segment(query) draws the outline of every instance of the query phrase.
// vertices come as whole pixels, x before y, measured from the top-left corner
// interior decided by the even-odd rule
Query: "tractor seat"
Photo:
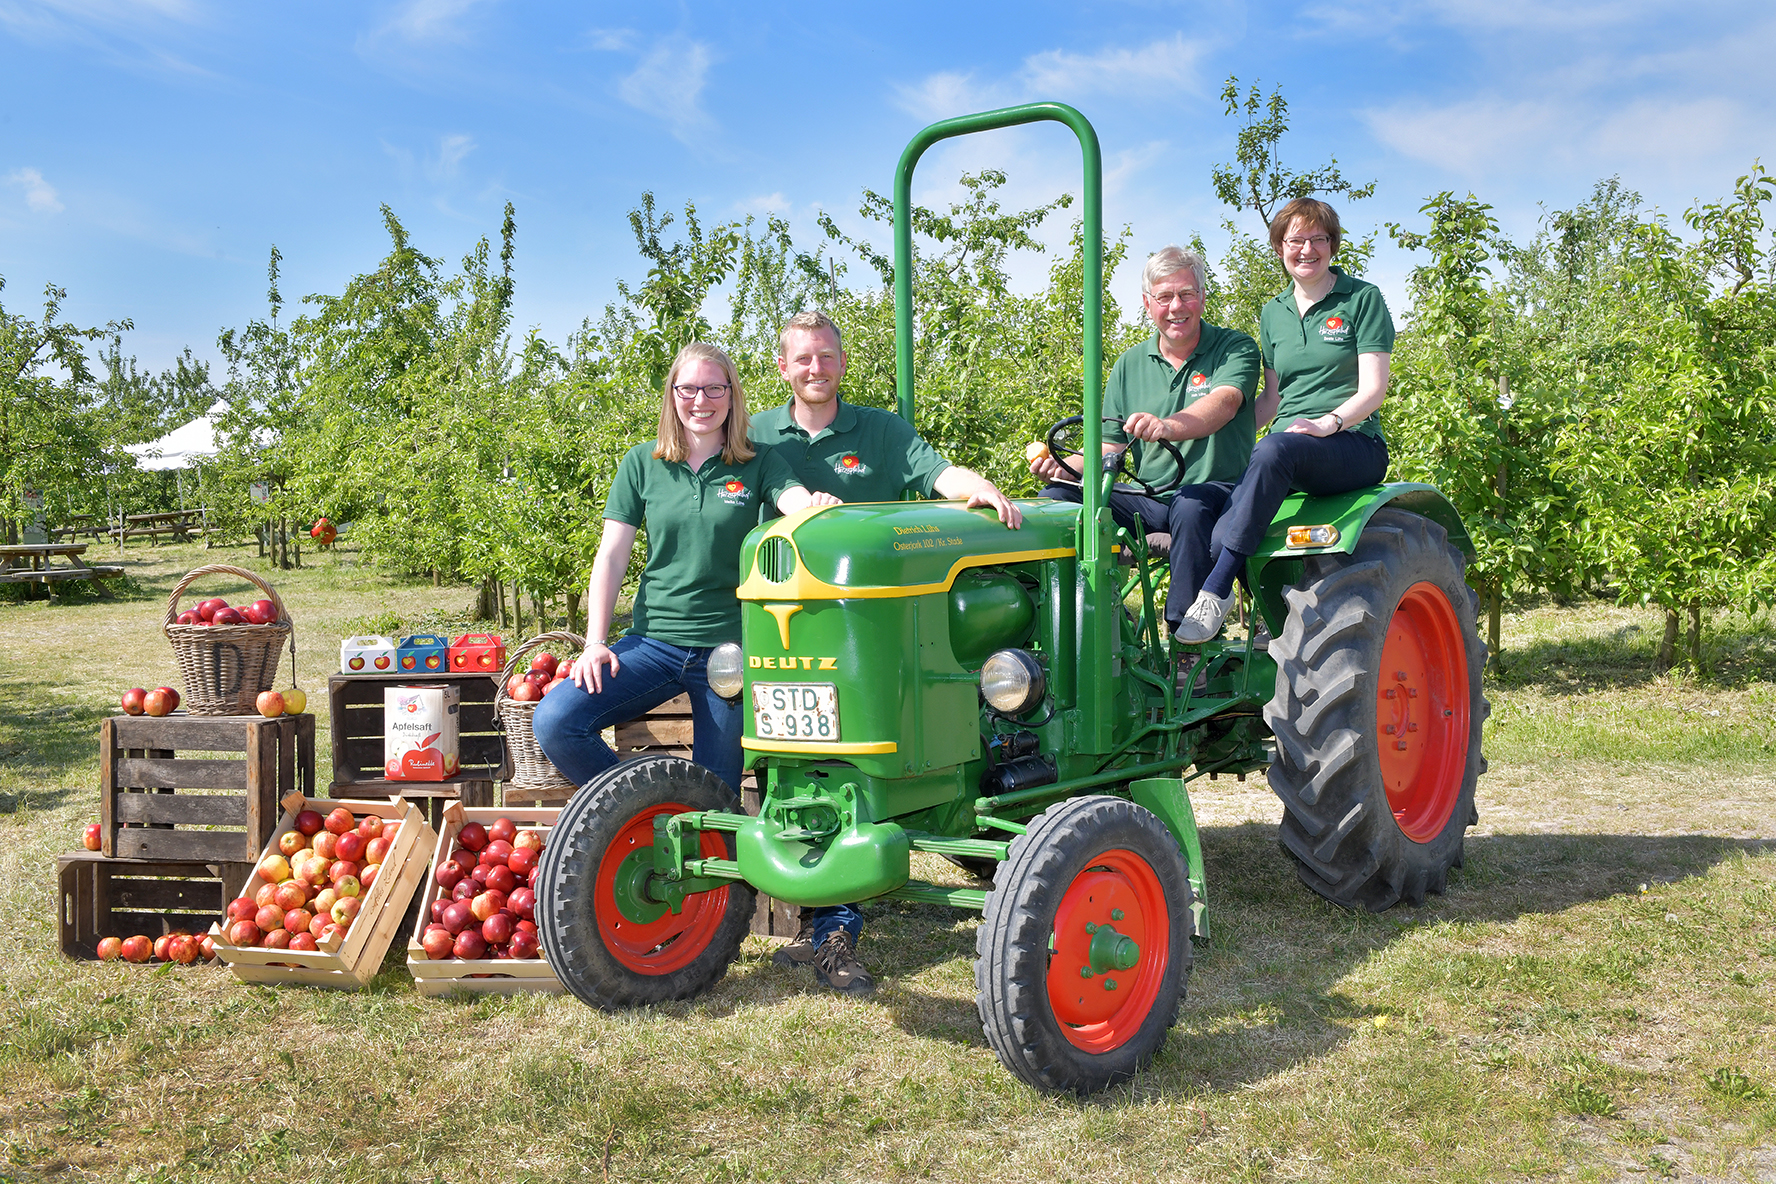
[[[1168,558],[1171,544],[1171,536],[1167,533],[1156,532],[1145,535],[1149,555],[1163,561]],[[1132,566],[1133,560],[1132,552],[1126,548],[1117,551],[1117,562],[1122,565]]]

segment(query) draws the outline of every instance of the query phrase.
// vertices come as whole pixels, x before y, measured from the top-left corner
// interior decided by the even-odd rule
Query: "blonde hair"
[[[738,464],[752,459],[757,452],[748,440],[749,420],[741,382],[733,361],[720,347],[706,342],[692,342],[681,348],[671,365],[663,387],[663,400],[653,457],[673,462],[684,462],[689,452],[682,424],[676,412],[674,387],[681,370],[693,362],[703,360],[715,362],[722,368],[730,388],[730,402],[721,457],[726,464]]]
[[[784,325],[780,333],[778,356],[784,358],[788,334],[797,330],[811,332],[825,331],[831,333],[841,352],[843,352],[842,333],[836,324],[822,311],[815,309],[801,312],[790,318]]]

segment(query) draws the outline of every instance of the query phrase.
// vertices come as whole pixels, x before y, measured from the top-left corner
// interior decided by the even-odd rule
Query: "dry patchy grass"
[[[173,674],[157,622],[179,573],[219,554],[187,547],[128,552],[138,593],[117,603],[0,604],[0,889],[4,1095],[0,1178],[191,1180],[1103,1180],[1750,1180],[1776,1177],[1776,920],[1771,674],[1758,624],[1711,637],[1727,674],[1709,682],[1648,676],[1654,617],[1613,608],[1533,608],[1511,616],[1477,827],[1447,896],[1380,916],[1343,914],[1301,890],[1274,841],[1278,807],[1262,781],[1197,783],[1214,923],[1173,1036],[1148,1075],[1087,1102],[1037,1096],[1002,1072],[981,1038],[973,1005],[972,917],[906,903],[872,906],[863,951],[883,983],[870,1001],[837,999],[769,963],[769,946],[756,938],[716,990],[685,1004],[606,1016],[567,998],[421,998],[393,954],[371,990],[355,995],[244,986],[216,968],[179,971],[64,962],[54,951],[52,855],[71,848],[94,806],[96,725],[121,687]],[[348,625],[387,612],[413,627],[451,624],[469,592],[400,584],[351,567],[347,555],[274,579],[296,613],[306,683],[318,686]]]

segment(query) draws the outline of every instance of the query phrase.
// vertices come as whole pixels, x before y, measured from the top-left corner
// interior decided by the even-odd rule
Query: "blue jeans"
[[[1217,558],[1224,548],[1246,558],[1256,553],[1284,499],[1295,489],[1314,496],[1328,496],[1382,483],[1390,460],[1387,445],[1382,438],[1348,430],[1324,438],[1278,430],[1257,441],[1246,471],[1213,528],[1210,550]]]
[[[706,669],[710,648],[684,648],[649,638],[626,635],[611,646],[621,669],[602,668],[603,691],[594,693],[567,682],[539,702],[533,717],[533,735],[546,756],[566,778],[581,786],[618,762],[616,755],[599,736],[603,728],[630,720],[682,693],[689,695],[693,721],[692,759],[724,780],[738,794],[742,768],[743,715],[739,702],[722,698],[708,687]]]
[[[848,930],[854,940],[859,937],[863,924],[863,918],[855,904],[816,907],[813,911],[813,941],[816,949],[835,931],[842,928]]]

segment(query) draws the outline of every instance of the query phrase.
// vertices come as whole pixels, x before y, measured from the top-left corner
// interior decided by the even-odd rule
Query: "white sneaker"
[[[1226,597],[1218,598],[1203,589],[1186,612],[1174,635],[1175,639],[1186,644],[1198,644],[1212,639],[1219,633],[1223,622],[1235,599],[1231,592]]]

